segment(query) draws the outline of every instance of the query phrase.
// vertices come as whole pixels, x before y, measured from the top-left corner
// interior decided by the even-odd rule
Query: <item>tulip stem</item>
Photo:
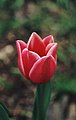
[[[51,91],[51,84],[50,79],[48,82],[43,84],[39,84],[37,85],[37,89],[35,99],[33,111],[32,120],[46,120],[46,114],[48,106],[50,101]]]

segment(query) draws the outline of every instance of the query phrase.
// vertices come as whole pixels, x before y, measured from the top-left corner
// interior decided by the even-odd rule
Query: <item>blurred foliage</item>
[[[57,91],[62,92],[66,91],[64,92],[76,93],[76,86],[75,88],[76,84],[76,78],[73,78],[67,75],[68,74],[62,74],[62,73],[58,76],[56,73],[55,78],[56,80],[54,82],[54,89]]]
[[[6,90],[10,90],[13,86],[11,82],[7,82],[7,79],[6,79],[2,77],[0,77],[0,88],[5,88]]]
[[[73,0],[41,0],[43,1],[37,0],[10,0],[12,1],[6,0],[0,0],[0,34],[1,48],[8,44],[11,44],[14,48],[15,50],[15,43],[16,39],[22,39],[25,41],[27,41],[30,35],[33,31],[35,31],[42,36],[42,38],[50,34],[54,35],[55,41],[59,43],[58,53],[58,65],[56,78],[57,80],[56,86],[57,86],[59,90],[61,89],[65,90],[70,90],[74,92],[76,91],[75,85],[76,85],[75,79],[76,77],[76,72],[75,74],[76,68],[76,32],[75,34],[76,28],[76,2],[75,0],[71,1]],[[16,63],[18,62],[14,62],[12,61],[17,61],[16,51],[14,51],[14,55],[15,54],[12,59],[8,63],[4,63],[4,64],[8,64],[9,68],[7,69],[12,69],[12,70],[11,74],[16,75],[20,74],[17,70],[17,65]],[[5,81],[1,76],[0,79],[0,86],[7,86]],[[16,68],[16,69],[13,69],[12,66]],[[7,61],[6,59],[5,62]]]

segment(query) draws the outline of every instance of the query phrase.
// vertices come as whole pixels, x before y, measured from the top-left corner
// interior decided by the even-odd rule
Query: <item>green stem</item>
[[[46,83],[37,85],[37,89],[36,94],[34,105],[33,112],[32,120],[45,120],[46,118],[46,114],[48,106],[50,101],[51,91],[51,82],[49,81]]]

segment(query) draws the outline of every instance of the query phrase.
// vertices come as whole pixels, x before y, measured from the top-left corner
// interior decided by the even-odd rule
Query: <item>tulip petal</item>
[[[31,51],[29,51],[26,47],[22,52],[22,58],[24,67],[25,75],[26,78],[29,79],[29,72],[34,63],[41,57],[37,54]]]
[[[52,55],[56,60],[56,54],[58,47],[58,43],[54,43],[54,44],[51,48],[47,53],[47,57],[48,56]]]
[[[45,54],[45,46],[42,40],[39,35],[34,32],[33,32],[27,44],[27,48],[31,51],[35,52],[40,56],[44,56]]]
[[[18,67],[22,74],[24,75],[25,74],[23,64],[21,51],[21,45],[23,44],[19,44],[22,43],[22,41],[20,42],[20,40],[18,40],[17,42],[16,40],[16,45],[18,53]],[[23,48],[23,47],[22,46],[22,48]]]
[[[47,53],[53,46],[54,44],[55,46],[55,43],[51,43],[47,45],[45,51],[46,55]]]
[[[43,39],[43,43],[45,44],[46,47],[49,43],[54,43],[54,39],[52,35],[50,35],[46,37]]]
[[[50,79],[53,75],[55,71],[56,67],[56,62],[54,58],[52,57],[54,56],[45,56],[41,58],[36,62],[35,63],[31,69],[29,75],[29,76],[31,80],[32,82],[33,80],[33,82],[38,84],[47,82],[49,79],[50,81]]]
[[[25,42],[21,40],[17,40],[16,42],[20,44],[21,51],[28,46],[26,44]],[[17,47],[18,47],[18,46],[17,45]]]

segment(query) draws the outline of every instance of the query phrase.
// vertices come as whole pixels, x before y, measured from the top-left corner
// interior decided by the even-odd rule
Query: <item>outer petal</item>
[[[18,53],[18,67],[22,74],[25,74],[23,64],[21,51],[23,50],[20,48],[23,48],[22,42],[23,43],[22,41],[18,40],[17,42],[16,40],[16,45]],[[26,46],[26,45],[25,44],[25,46]]]
[[[56,54],[58,47],[58,43],[55,43],[48,52],[47,55],[48,56],[52,55],[56,60]]]
[[[23,50],[22,53],[22,58],[24,67],[25,75],[26,78],[29,79],[29,72],[34,63],[41,57],[37,54],[31,51],[30,52],[27,48]]]
[[[44,83],[48,81],[49,79],[50,81],[50,79],[53,75],[55,71],[56,67],[56,62],[54,58],[52,57],[54,56],[51,56],[47,57],[49,56],[45,56],[41,58],[33,65],[33,66],[30,71],[29,76],[31,80],[35,83],[39,84],[40,83]]]
[[[25,42],[20,40],[17,40],[16,42],[17,50],[19,45],[20,45],[21,52],[25,47],[26,49],[26,45],[27,46]]]
[[[43,41],[46,47],[49,43],[54,43],[54,39],[52,35],[50,35],[46,37],[43,39]]]
[[[43,44],[41,37],[40,39],[40,35],[39,37],[35,32],[33,32],[27,44],[27,48],[31,51],[35,52],[41,56],[44,56],[45,54],[45,47],[44,42]]]

